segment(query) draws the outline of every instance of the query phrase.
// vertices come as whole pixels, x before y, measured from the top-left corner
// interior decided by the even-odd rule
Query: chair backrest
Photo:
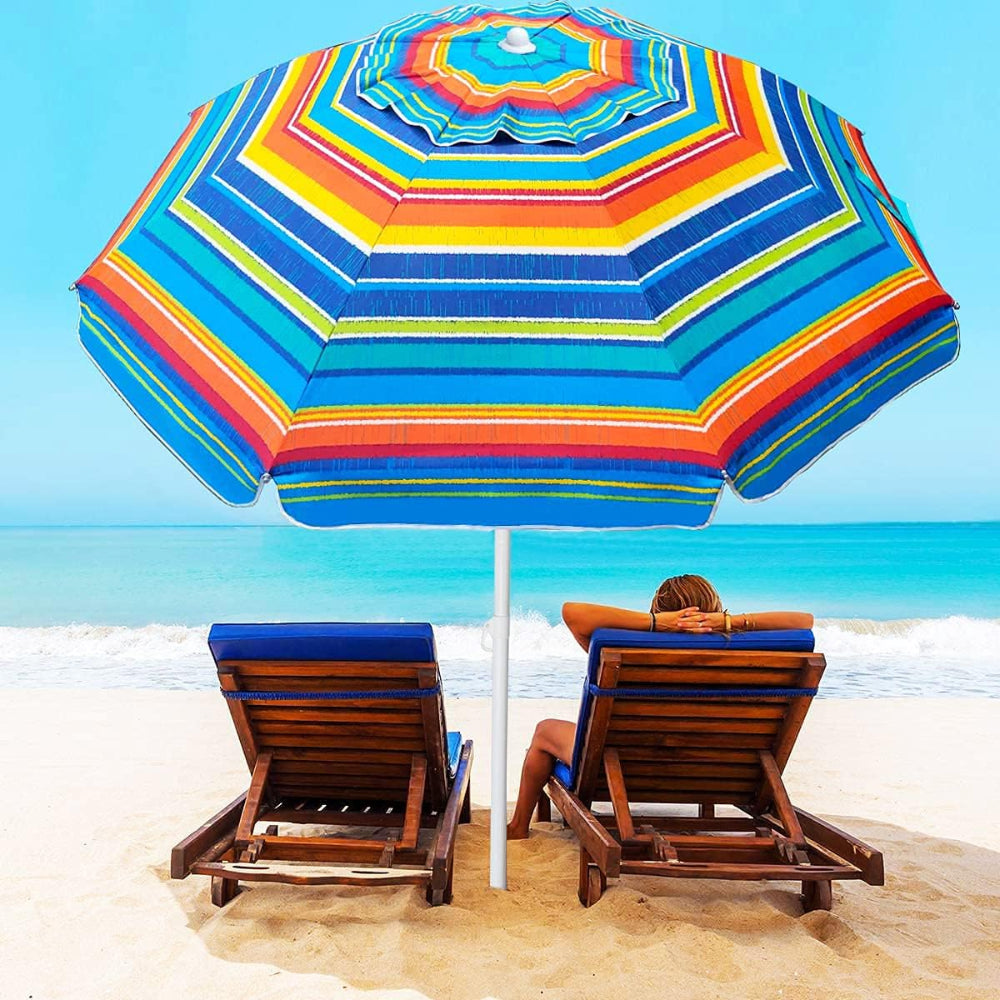
[[[343,798],[358,802],[405,803],[413,754],[427,755],[426,799],[433,808],[442,808],[447,798],[448,762],[446,727],[433,632],[429,624],[298,623],[294,624],[213,624],[208,641],[244,753],[251,770],[259,753],[272,753],[268,782],[273,795],[285,798]]]
[[[588,674],[581,706],[571,779],[572,786],[584,803],[610,798],[603,767],[604,749],[614,748],[618,753],[630,801],[766,805],[759,751],[769,750],[780,769],[784,768],[826,663],[822,655],[813,652],[813,635],[807,631],[691,635],[599,629],[592,638]]]

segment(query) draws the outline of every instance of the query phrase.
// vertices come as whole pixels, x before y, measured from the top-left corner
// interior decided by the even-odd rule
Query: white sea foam
[[[947,618],[880,621],[861,619],[820,619],[815,626],[817,648],[825,653],[828,664],[823,690],[826,695],[984,695],[1000,697],[1000,619]],[[33,687],[38,686],[209,688],[215,685],[213,664],[205,643],[209,626],[151,624],[139,627],[75,624],[45,627],[0,627],[0,686]],[[577,696],[582,677],[583,654],[564,624],[550,625],[542,615],[531,611],[514,613],[511,623],[510,661],[511,693],[516,696]],[[447,689],[450,695],[488,695],[491,646],[488,623],[477,625],[435,624],[439,658]]]

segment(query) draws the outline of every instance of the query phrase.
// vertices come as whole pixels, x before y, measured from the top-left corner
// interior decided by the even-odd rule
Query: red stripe
[[[950,297],[942,291],[918,303],[829,360],[749,417],[742,421],[740,425],[720,446],[721,464],[727,465],[734,452],[739,448],[760,428],[783,410],[792,406],[814,388],[863,354],[876,348],[879,344],[936,308],[949,307],[953,304]]]
[[[230,425],[253,451],[262,465],[266,469],[274,453],[258,433],[222,395],[185,363],[183,359],[164,342],[155,329],[141,315],[134,311],[107,286],[92,275],[80,281],[81,286],[87,288],[101,299],[104,306],[117,313],[125,321],[123,325],[131,327],[133,334],[161,359],[177,380],[184,382],[190,391],[210,404],[216,415]]]
[[[713,458],[700,452],[673,449],[581,446],[540,446],[505,444],[490,444],[488,450],[481,444],[465,445],[442,443],[419,445],[368,445],[330,445],[317,448],[283,450],[276,458],[273,469],[277,475],[283,465],[298,462],[318,462],[329,459],[399,458],[432,456],[449,457],[480,457],[485,459],[504,456],[570,458],[589,458],[643,461],[666,463],[674,462],[700,466],[715,475],[719,472]]]

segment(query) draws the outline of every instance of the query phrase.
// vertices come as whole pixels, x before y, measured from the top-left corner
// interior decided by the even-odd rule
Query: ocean
[[[492,612],[492,534],[472,530],[368,529],[312,531],[290,525],[257,527],[0,528],[0,687],[215,688],[214,668],[204,640],[210,623],[225,621],[427,621],[434,624],[445,687],[449,697],[489,695],[490,651],[486,624]],[[514,531],[512,542],[512,623],[510,689],[514,697],[571,697],[579,695],[585,658],[559,619],[560,606],[568,599],[645,609],[662,578],[687,571],[708,576],[732,611],[807,610],[816,616],[817,647],[828,659],[823,697],[1000,696],[1000,522],[711,527],[704,531],[659,530],[604,532]]]

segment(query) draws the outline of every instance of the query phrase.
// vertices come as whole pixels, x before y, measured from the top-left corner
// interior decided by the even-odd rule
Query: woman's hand
[[[723,615],[704,613],[697,607],[689,607],[676,611],[665,611],[655,613],[656,631],[692,632],[699,633],[711,632],[716,625],[714,620],[718,619],[717,626],[721,628],[723,623]]]

